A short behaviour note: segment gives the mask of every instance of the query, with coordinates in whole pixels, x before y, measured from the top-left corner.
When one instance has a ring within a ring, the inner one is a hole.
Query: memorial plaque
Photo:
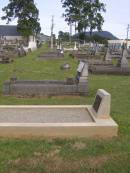
[[[94,103],[93,107],[96,112],[98,112],[98,110],[100,106],[102,99],[99,95],[97,95]]]

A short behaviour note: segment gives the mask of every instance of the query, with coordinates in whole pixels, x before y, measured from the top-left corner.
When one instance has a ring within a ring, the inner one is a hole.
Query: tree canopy
[[[68,32],[59,31],[58,35],[58,39],[61,41],[69,41],[70,36]]]
[[[12,20],[17,19],[18,21],[17,29],[23,36],[27,37],[31,35],[35,35],[36,33],[40,32],[41,29],[39,21],[39,11],[36,6],[34,2],[34,0],[9,0],[9,2],[7,6],[6,6],[2,9],[5,14],[2,18],[2,20],[7,20],[7,23],[11,22]]]
[[[62,15],[65,17],[65,21],[69,22],[68,23],[68,24],[73,23],[77,23],[76,28],[77,29],[79,33],[85,31],[88,29],[90,30],[90,36],[92,32],[94,29],[101,30],[102,26],[104,22],[103,15],[102,17],[102,12],[105,12],[105,4],[100,2],[100,0],[61,0],[62,4],[62,7],[65,8],[65,13]]]

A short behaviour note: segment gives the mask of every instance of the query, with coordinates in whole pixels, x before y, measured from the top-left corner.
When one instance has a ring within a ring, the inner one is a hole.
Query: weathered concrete
[[[122,58],[119,59],[117,64],[116,66],[112,65],[106,65],[108,66],[103,65],[99,65],[101,66],[94,65],[89,67],[89,71],[94,74],[105,74],[120,75],[130,75],[130,70],[127,58],[127,51],[125,48],[122,55]],[[108,52],[107,54],[109,54]]]
[[[62,53],[59,51],[51,51],[53,52],[49,52],[41,54],[38,59],[41,60],[55,59],[63,59],[64,57],[64,53]]]
[[[90,67],[89,70],[92,74],[101,74],[116,75],[130,75],[130,69],[121,69],[120,67],[112,66],[92,66],[94,67]]]
[[[84,66],[84,67],[81,72],[79,78],[80,80],[77,82],[78,81],[74,80],[73,79],[74,83],[68,83],[68,80],[64,81],[58,81],[54,80],[50,81],[48,80],[40,81],[22,80],[12,79],[14,80],[7,81],[4,83],[3,94],[6,95],[26,96],[31,96],[31,97],[35,96],[39,96],[58,95],[87,95],[88,91],[88,67],[86,63]],[[82,78],[83,76],[83,80]]]
[[[103,90],[98,90],[94,104],[91,106],[86,105],[78,106],[21,106],[0,106],[0,137],[14,137],[18,138],[25,137],[44,137],[63,138],[68,137],[66,138],[75,137],[89,137],[93,138],[98,137],[105,138],[117,136],[118,130],[118,126],[115,122],[110,116],[110,98],[111,98],[110,94]]]

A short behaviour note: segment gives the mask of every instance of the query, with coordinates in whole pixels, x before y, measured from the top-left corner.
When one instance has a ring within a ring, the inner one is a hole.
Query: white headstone
[[[82,65],[82,70],[81,75],[79,81],[79,83],[86,83],[88,78],[88,64],[86,63],[84,63],[84,67],[82,64],[81,67]]]
[[[94,115],[97,119],[106,119],[110,117],[110,113],[111,99],[111,95],[109,93],[102,89],[99,89],[97,92],[94,104],[93,103],[92,111]]]
[[[81,73],[85,65],[85,63],[81,61],[80,61],[79,65],[77,69],[77,72]]]
[[[75,43],[74,50],[78,50],[76,41]]]

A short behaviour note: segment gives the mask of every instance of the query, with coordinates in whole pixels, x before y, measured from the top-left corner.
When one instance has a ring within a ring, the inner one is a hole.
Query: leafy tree
[[[102,15],[102,11],[103,12],[107,11],[105,9],[105,4],[100,2],[100,0],[89,0],[89,4],[88,2],[86,3],[84,3],[84,16],[85,28],[89,28],[90,32],[90,36],[92,35],[92,31],[96,29],[99,31],[101,31],[102,26],[104,22],[104,19]]]
[[[9,1],[8,5],[3,8],[3,12],[5,12],[5,16],[2,17],[2,20],[7,20],[7,23],[11,22],[13,19],[17,19],[18,21],[17,29],[23,36],[28,37],[31,35],[34,35],[41,31],[39,20],[39,11],[36,6],[34,2],[34,0],[9,0]]]
[[[70,35],[68,32],[59,31],[58,38],[60,41],[69,41]]]
[[[68,24],[73,23],[75,23],[75,29],[77,29],[79,33],[82,29],[82,26],[81,28],[82,22],[81,23],[82,16],[81,18],[82,14],[82,10],[83,0],[61,0],[62,4],[62,7],[65,8],[65,13],[62,15],[65,17],[65,21],[69,22],[68,23]]]
[[[65,8],[65,12],[63,16],[65,17],[65,21],[67,21],[69,23],[77,23],[77,27],[78,33],[81,33],[86,31],[86,29],[89,29],[90,31],[90,36],[92,33],[92,31],[96,29],[100,31],[104,22],[103,15],[102,17],[102,12],[105,12],[105,4],[100,2],[100,0],[61,0],[62,4],[62,7]]]

